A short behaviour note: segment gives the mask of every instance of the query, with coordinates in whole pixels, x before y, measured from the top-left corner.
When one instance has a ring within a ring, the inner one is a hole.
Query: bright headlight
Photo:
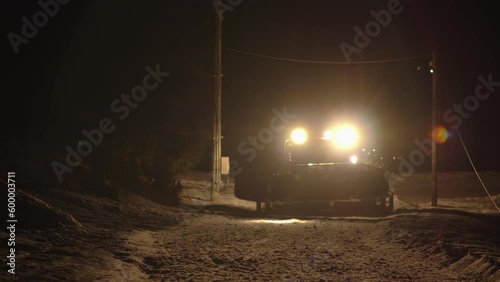
[[[353,164],[356,164],[358,160],[357,156],[356,155],[352,155],[350,158],[350,162]]]
[[[302,144],[306,142],[307,140],[307,133],[304,129],[300,128],[296,128],[298,129],[293,130],[291,136],[291,140],[296,144]]]
[[[355,128],[351,126],[341,126],[335,130],[333,137],[335,144],[339,147],[344,149],[348,149],[353,147],[357,145],[358,141],[358,134]]]

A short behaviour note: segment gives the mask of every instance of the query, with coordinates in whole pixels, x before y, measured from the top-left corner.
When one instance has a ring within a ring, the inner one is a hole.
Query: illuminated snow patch
[[[305,221],[297,219],[260,219],[258,220],[251,220],[248,222],[255,223],[262,223],[279,224],[284,224],[301,223],[305,223]]]

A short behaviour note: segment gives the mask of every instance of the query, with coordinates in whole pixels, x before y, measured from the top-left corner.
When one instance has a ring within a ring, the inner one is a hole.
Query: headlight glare
[[[293,130],[291,136],[291,140],[296,144],[302,144],[306,142],[308,137],[307,134],[307,133],[304,129],[300,128],[296,128],[298,129]]]
[[[341,126],[335,130],[333,137],[335,144],[339,147],[343,149],[348,149],[356,146],[358,142],[358,134],[355,128],[351,126]]]
[[[323,135],[323,139],[327,140],[331,140],[333,137],[333,132],[331,130],[327,130],[325,131],[324,131]]]

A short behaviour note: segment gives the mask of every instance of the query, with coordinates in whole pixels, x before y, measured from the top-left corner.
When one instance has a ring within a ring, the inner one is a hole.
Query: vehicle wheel
[[[385,215],[392,213],[393,209],[393,198],[392,194],[388,194],[390,195],[383,196],[379,198],[380,202],[380,205],[377,207],[380,212]]]

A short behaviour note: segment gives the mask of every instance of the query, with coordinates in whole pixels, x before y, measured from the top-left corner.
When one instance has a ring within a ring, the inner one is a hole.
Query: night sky
[[[99,120],[109,114],[111,102],[140,82],[147,66],[161,65],[161,70],[171,74],[143,103],[153,105],[161,99],[185,109],[181,114],[164,114],[171,120],[205,115],[210,122],[211,117],[206,111],[190,110],[190,104],[201,104],[211,109],[213,101],[214,8],[210,0],[173,1],[103,1],[68,1],[28,43],[19,45],[17,55],[9,41],[9,31],[20,35],[24,16],[30,19],[40,8],[36,1],[11,1],[2,9],[4,70],[2,89],[2,100],[4,128],[2,149],[6,155],[21,137],[36,140],[54,155],[63,154],[64,145],[77,143],[82,128],[96,127]],[[416,147],[414,139],[422,140],[430,136],[431,116],[431,76],[427,68],[430,57],[381,64],[351,65],[316,64],[276,60],[247,55],[223,49],[223,154],[242,161],[237,146],[269,125],[274,108],[298,115],[293,123],[314,125],[319,128],[329,123],[339,114],[356,118],[373,131],[370,141],[386,155],[407,157]],[[500,82],[499,62],[498,16],[490,1],[414,1],[401,1],[402,12],[392,16],[389,24],[363,48],[363,58],[357,54],[352,55],[352,62],[402,58],[438,52],[438,122],[450,129],[450,137],[439,147],[440,170],[471,170],[453,126],[458,127],[479,170],[499,170],[500,142],[499,126],[500,86],[457,126],[457,120],[445,122],[442,115],[455,104],[462,104],[465,98],[474,94],[480,76]],[[373,18],[369,11],[387,9],[388,1],[259,1],[243,0],[232,10],[224,13],[222,42],[225,47],[269,56],[316,61],[347,61],[339,46],[343,42],[354,45],[355,26],[363,29]],[[277,134],[262,154],[271,155],[278,153],[289,130]],[[140,107],[125,122],[133,122],[148,113]],[[126,123],[117,125],[117,130],[126,135]],[[428,162],[417,169],[428,170]],[[361,88],[361,72],[366,80]],[[210,160],[210,149],[205,159]],[[50,157],[45,163],[50,167]]]

